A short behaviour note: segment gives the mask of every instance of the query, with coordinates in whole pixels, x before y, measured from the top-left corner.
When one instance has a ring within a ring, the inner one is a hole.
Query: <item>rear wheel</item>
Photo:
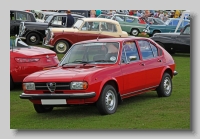
[[[138,36],[139,32],[140,33],[138,29],[132,29],[131,31],[131,35],[136,36]]]
[[[59,40],[54,47],[54,51],[59,54],[64,54],[68,51],[69,47],[69,43],[67,41],[63,40]]]
[[[43,113],[50,112],[54,109],[53,108],[52,106],[37,104],[33,104],[34,106],[35,111],[38,113]]]
[[[114,87],[110,85],[106,85],[103,89],[99,98],[96,105],[97,105],[97,107],[99,111],[102,115],[106,115],[115,113],[118,105],[118,96]]]
[[[161,82],[158,88],[157,87],[157,91],[158,97],[169,97],[171,95],[172,91],[172,82],[171,77],[168,73],[164,73],[163,77],[162,78]]]

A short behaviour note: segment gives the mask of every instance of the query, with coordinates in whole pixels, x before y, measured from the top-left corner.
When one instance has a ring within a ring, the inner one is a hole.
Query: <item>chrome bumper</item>
[[[45,46],[52,48],[54,48],[54,46],[46,44],[45,41],[45,39],[43,37],[42,45]]]
[[[91,98],[96,96],[96,93],[94,92],[91,92],[87,93],[81,93],[65,94],[28,94],[22,93],[19,97],[22,99],[29,99],[33,100],[42,99],[80,99],[87,98]]]
[[[18,37],[21,38],[19,39],[26,40],[26,37]]]
[[[174,71],[173,75],[174,74],[175,77],[178,73],[177,71]]]

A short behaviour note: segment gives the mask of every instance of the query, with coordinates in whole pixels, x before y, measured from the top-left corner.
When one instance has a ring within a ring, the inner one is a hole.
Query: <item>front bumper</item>
[[[177,71],[174,71],[173,75],[174,74],[175,77],[178,73]]]
[[[55,46],[49,45],[46,43],[45,42],[46,39],[44,37],[43,40],[42,45],[45,46],[52,48],[55,48],[53,47]]]
[[[28,94],[22,93],[19,97],[22,99],[39,100],[37,99],[78,99],[91,98],[96,96],[96,93],[94,92],[91,92],[87,93],[81,93],[65,94]]]

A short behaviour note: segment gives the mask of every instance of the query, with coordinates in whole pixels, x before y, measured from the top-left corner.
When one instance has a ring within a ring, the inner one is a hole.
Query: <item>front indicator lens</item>
[[[33,83],[23,83],[23,90],[35,90],[35,84]]]
[[[87,89],[88,85],[88,83],[86,82],[71,82],[70,88],[72,89],[70,90],[82,90]]]

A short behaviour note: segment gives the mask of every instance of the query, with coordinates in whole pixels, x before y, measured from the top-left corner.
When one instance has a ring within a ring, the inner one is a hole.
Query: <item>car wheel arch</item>
[[[28,35],[32,33],[37,33],[35,34],[39,35],[40,39],[40,42],[44,37],[44,35],[39,32],[34,30],[31,30],[27,33],[26,33],[25,37],[29,36]]]
[[[119,88],[119,86],[116,79],[110,78],[105,80],[101,83],[100,88],[102,89],[100,89],[98,98],[99,98],[103,89],[106,85],[110,85],[114,87],[116,90],[118,97],[118,103],[121,103],[122,101],[121,94],[120,96],[120,91],[118,91],[122,89]]]
[[[171,73],[173,73],[170,67],[167,66],[166,69],[165,67],[161,73],[160,78],[160,83],[162,79],[162,76],[165,74],[163,73],[168,73],[171,77],[172,78],[173,78],[173,74]]]

